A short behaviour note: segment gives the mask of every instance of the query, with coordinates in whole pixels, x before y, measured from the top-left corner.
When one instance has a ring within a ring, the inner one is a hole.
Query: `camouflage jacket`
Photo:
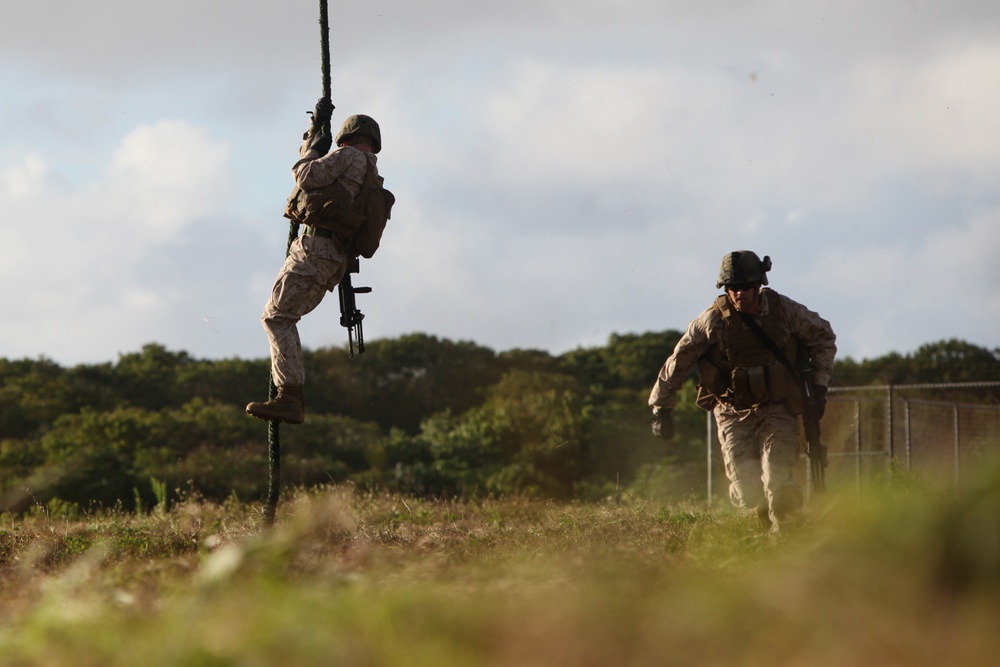
[[[699,359],[713,350],[723,347],[724,328],[723,317],[714,303],[693,320],[660,371],[650,394],[648,402],[651,407],[670,409],[676,405],[678,392],[691,369]],[[761,292],[760,310],[753,316],[757,319],[768,317],[772,310],[777,310],[780,321],[779,325],[797,338],[810,350],[815,368],[814,378],[817,385],[827,386],[830,380],[836,351],[836,337],[829,322],[799,303],[764,287]],[[771,299],[781,299],[780,308],[773,309],[768,306]]]
[[[308,149],[308,140],[300,148],[300,160],[293,165],[292,172],[298,186],[303,190],[315,190],[329,185],[338,180],[353,197],[360,191],[369,164],[377,164],[377,156],[372,153],[367,153],[350,146],[340,147],[321,157],[316,151]]]

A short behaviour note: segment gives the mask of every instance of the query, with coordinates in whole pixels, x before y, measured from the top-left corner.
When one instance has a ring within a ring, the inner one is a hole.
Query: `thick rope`
[[[326,98],[331,99],[330,49],[328,11],[327,0],[319,0],[321,41],[322,95]],[[330,124],[328,120],[324,126],[324,130],[329,136],[330,132]]]
[[[279,420],[268,421],[268,465],[269,469],[267,497],[264,516],[265,524],[268,528],[273,527],[280,494],[280,447]],[[331,98],[330,54],[328,9],[327,0],[319,0],[321,40],[322,97]],[[291,219],[286,247],[285,258],[289,256],[292,243],[298,237],[299,223]],[[269,373],[268,401],[276,398],[277,390],[273,377]],[[331,132],[330,123],[328,119],[323,128],[323,132],[329,136]]]

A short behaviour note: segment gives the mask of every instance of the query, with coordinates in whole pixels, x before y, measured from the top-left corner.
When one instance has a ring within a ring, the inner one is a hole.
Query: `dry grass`
[[[293,493],[283,501],[276,530],[263,532],[258,509],[234,502],[221,505],[192,501],[141,517],[114,512],[68,519],[37,512],[25,518],[2,517],[0,540],[0,665],[468,665],[991,665],[1000,646],[995,628],[1000,605],[1000,477],[996,473],[959,494],[892,488],[862,499],[832,495],[813,507],[812,525],[778,545],[754,533],[752,522],[728,510],[634,502],[584,505],[514,499],[453,502],[357,493],[345,487]]]

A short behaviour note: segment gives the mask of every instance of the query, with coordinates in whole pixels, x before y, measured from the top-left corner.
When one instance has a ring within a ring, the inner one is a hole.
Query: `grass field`
[[[344,486],[290,493],[282,502],[275,530],[263,531],[260,509],[234,501],[221,505],[191,499],[141,515],[105,512],[75,516],[58,507],[38,508],[26,517],[3,516],[0,528],[0,665],[92,666],[507,665],[994,665],[1000,650],[1000,473],[996,468],[960,491],[897,481],[860,497],[830,493],[811,502],[809,526],[776,544],[756,532],[753,522],[727,508],[706,509],[697,504],[668,506],[626,496],[600,504],[562,504],[522,499],[443,501],[360,493]]]

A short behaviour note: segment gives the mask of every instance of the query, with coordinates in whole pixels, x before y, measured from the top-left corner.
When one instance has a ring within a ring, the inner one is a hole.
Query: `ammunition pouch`
[[[698,361],[698,368],[702,378],[697,401],[705,410],[721,401],[738,409],[745,409],[764,404],[782,403],[793,417],[802,414],[805,409],[804,389],[786,357],[793,354],[799,341],[781,325],[782,297],[775,291],[765,290],[770,312],[757,320],[735,310],[726,295],[720,295],[713,304],[724,325],[721,345]]]
[[[804,413],[804,393],[796,380],[782,363],[776,361],[765,365],[732,368],[731,372],[716,362],[703,355],[698,361],[698,369],[701,380],[698,386],[696,402],[701,408],[710,411],[721,401],[740,410],[767,403],[784,403],[789,413],[794,416]]]
[[[763,366],[755,366],[746,368],[735,368],[732,373],[732,403],[737,407],[746,407],[769,402],[769,394],[766,381],[765,370]]]
[[[285,217],[314,228],[329,230],[337,240],[346,246],[364,221],[363,217],[353,204],[353,197],[338,180],[329,185],[312,190],[304,190],[296,186],[286,202]]]
[[[384,179],[378,175],[375,165],[371,163],[368,168],[362,185],[356,197],[352,196],[338,180],[324,187],[306,191],[296,186],[287,200],[284,217],[316,229],[329,230],[334,238],[344,246],[348,256],[362,256],[370,259],[377,250],[395,199],[392,193],[383,187]]]
[[[706,356],[702,356],[697,361],[697,365],[700,381],[697,388],[696,403],[702,410],[712,411],[729,388],[728,371],[717,362]]]

